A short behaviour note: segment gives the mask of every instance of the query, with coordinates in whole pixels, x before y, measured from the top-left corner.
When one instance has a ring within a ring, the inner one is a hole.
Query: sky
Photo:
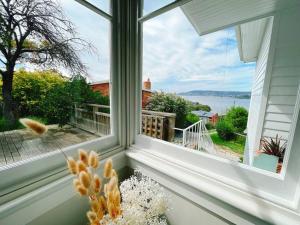
[[[143,75],[145,80],[148,76],[153,84],[153,89],[171,92],[181,92],[194,90],[250,91],[255,68],[255,63],[246,64],[240,61],[235,34],[234,28],[230,28],[202,36],[197,33],[180,8],[175,9],[144,23],[144,54]]]
[[[143,54],[143,80],[150,78],[154,90],[159,90],[176,93],[193,90],[199,90],[250,91],[255,68],[255,63],[246,64],[240,61],[236,41],[234,28],[230,28],[200,37],[179,7],[155,18],[145,22],[143,26],[143,41],[144,45]],[[85,51],[79,52],[81,59],[88,69],[89,81],[94,82],[104,80],[108,80],[110,76],[110,22],[104,18],[98,15],[82,6],[74,0],[57,0],[63,8],[67,16],[73,23],[77,30],[78,36],[93,44],[96,50],[95,54],[89,54]],[[172,0],[145,0],[144,7],[144,13],[150,12],[168,3],[172,2]],[[88,0],[92,3],[107,12],[109,11],[109,0]],[[63,68],[59,68],[65,75],[69,72]],[[24,68],[31,69],[35,68],[27,64]],[[17,67],[24,67],[24,64]]]

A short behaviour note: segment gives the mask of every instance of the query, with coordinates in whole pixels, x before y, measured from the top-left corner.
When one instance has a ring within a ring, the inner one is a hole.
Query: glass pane
[[[239,27],[230,27],[205,35],[200,35],[196,30],[200,30],[197,23],[193,24],[188,19],[188,11],[183,12],[179,7],[143,23],[143,77],[141,134],[164,140],[180,146],[212,154],[238,162],[247,164],[270,171],[279,173],[287,144],[292,122],[298,87],[298,82],[284,89],[285,81],[272,76],[270,89],[266,84],[266,62],[268,57],[273,18],[266,18],[240,25]],[[267,100],[264,99],[264,93],[270,93]],[[282,90],[275,89],[278,85]]]
[[[11,48],[14,53],[16,48],[20,48],[22,53],[18,58],[12,73],[3,63],[13,62],[0,53],[0,57],[3,62],[0,66],[3,73],[0,85],[3,92],[0,96],[0,166],[22,160],[108,135],[111,133],[110,126],[110,90],[111,86],[110,79],[110,22],[74,1],[59,0],[61,1],[53,1],[53,5],[44,5],[40,10],[44,10],[50,15],[47,20],[40,19],[34,23],[36,27],[30,32],[23,45],[17,45],[21,35],[16,29],[17,36],[11,36],[10,43],[13,45],[4,45],[7,49]],[[17,24],[22,30],[27,27],[26,22]],[[11,92],[8,80],[9,76],[13,77]],[[24,15],[25,19],[31,15]],[[20,9],[24,6],[20,3]],[[5,13],[0,10],[1,15]]]
[[[144,15],[145,15],[156,10],[158,10],[158,9],[171,3],[175,1],[173,0],[144,0],[143,16]]]
[[[109,14],[111,14],[110,4],[110,0],[86,0],[89,2],[100,9]]]

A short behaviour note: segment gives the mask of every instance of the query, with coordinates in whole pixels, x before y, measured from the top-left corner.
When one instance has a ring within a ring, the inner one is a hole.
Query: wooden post
[[[93,119],[94,129],[97,134],[97,115],[96,114],[98,107],[94,105],[92,106],[93,108]]]

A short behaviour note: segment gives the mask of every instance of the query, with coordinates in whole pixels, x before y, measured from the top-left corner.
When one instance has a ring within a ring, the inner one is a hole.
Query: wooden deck
[[[29,158],[34,156],[53,151],[69,146],[90,140],[97,138],[98,136],[87,132],[80,129],[69,126],[63,128],[59,128],[55,125],[53,125],[48,127],[48,131],[45,135],[41,136],[35,135],[26,129],[3,132],[0,132],[0,167],[14,162]]]

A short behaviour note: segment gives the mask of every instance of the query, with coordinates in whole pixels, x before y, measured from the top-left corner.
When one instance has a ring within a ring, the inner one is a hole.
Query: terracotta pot
[[[277,164],[277,171],[275,172],[280,173],[282,168],[282,163],[281,162]]]

